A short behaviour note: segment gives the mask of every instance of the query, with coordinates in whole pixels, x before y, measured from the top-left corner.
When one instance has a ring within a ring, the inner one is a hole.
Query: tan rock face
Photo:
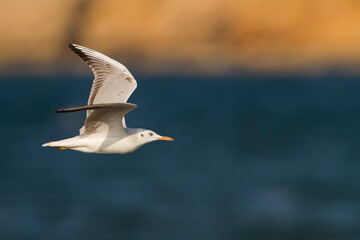
[[[64,50],[68,42],[74,42],[96,49],[120,60],[125,64],[135,64],[150,72],[181,71],[211,73],[220,73],[239,68],[255,71],[264,70],[292,71],[316,67],[327,67],[335,65],[351,68],[360,60],[360,0],[321,0],[317,1],[303,0],[288,1],[284,0],[201,0],[197,1],[177,0],[52,0],[34,0],[30,1],[13,0],[0,2],[0,29],[2,33],[0,40],[0,66],[3,70],[10,65],[25,65],[30,66],[57,65],[62,61],[55,61],[59,57],[64,60],[70,54]]]
[[[63,45],[64,35],[66,31],[68,14],[72,6],[72,0],[55,1],[39,0],[26,1],[22,0],[14,0],[10,1],[0,1],[0,28],[1,32],[0,43],[0,64],[13,63],[26,63],[34,61],[47,61],[56,56],[59,46]]]

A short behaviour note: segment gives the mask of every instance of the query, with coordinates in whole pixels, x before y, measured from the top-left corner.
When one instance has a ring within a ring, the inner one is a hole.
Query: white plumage
[[[93,72],[95,77],[92,86],[87,106],[56,110],[58,113],[87,110],[87,117],[84,125],[80,130],[80,135],[72,138],[46,143],[41,146],[63,149],[69,149],[91,153],[128,153],[134,151],[143,145],[152,141],[161,140],[174,141],[169,137],[161,136],[150,130],[135,128],[127,128],[125,122],[125,115],[138,106],[126,102],[137,86],[136,80],[124,65],[94,50],[75,44],[69,44],[69,48],[81,57],[89,66]]]

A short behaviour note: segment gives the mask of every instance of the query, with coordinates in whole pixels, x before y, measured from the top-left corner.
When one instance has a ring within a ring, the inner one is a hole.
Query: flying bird
[[[84,126],[80,130],[78,136],[62,140],[49,142],[42,145],[44,147],[48,147],[62,149],[69,149],[89,153],[119,153],[123,154],[133,152],[144,144],[158,140],[175,141],[171,138],[166,136],[161,136],[153,131],[140,128],[127,128],[125,121],[125,115],[137,107],[137,105],[126,102],[137,86],[136,80],[124,65],[108,57],[103,54],[89,48],[74,44],[69,44],[69,48],[82,58],[88,65],[94,74],[94,78],[87,106],[83,106],[56,110],[57,113],[65,113],[79,111],[86,111],[87,115]]]

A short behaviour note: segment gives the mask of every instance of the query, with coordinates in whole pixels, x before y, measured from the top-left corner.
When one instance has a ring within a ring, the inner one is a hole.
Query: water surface
[[[172,76],[162,77],[138,77],[138,88],[129,100],[139,106],[127,116],[127,126],[152,129],[160,134],[173,137],[176,141],[151,143],[128,155],[111,155],[87,154],[74,151],[41,148],[42,143],[74,136],[84,121],[84,113],[54,114],[53,109],[86,104],[92,78],[65,76],[42,78],[20,77],[4,77],[0,82],[0,222],[0,239],[157,239],[205,239],[253,239],[360,239],[360,160],[360,83],[359,78],[339,76],[306,77],[302,76],[263,77],[230,76],[209,78]]]

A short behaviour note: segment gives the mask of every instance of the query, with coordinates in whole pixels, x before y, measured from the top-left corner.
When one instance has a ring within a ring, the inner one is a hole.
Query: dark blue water
[[[253,239],[360,239],[360,78],[339,76],[305,77],[222,77],[207,79],[171,76],[158,78],[138,77],[139,86],[129,101],[138,104],[138,108],[127,116],[127,126],[152,129],[160,134],[173,137],[176,141],[151,143],[128,155],[110,155],[88,154],[73,151],[41,148],[42,143],[74,136],[84,121],[84,113],[54,114],[53,109],[86,104],[92,78],[79,78],[68,76],[55,78],[4,77],[0,82],[0,239],[68,239],[148,239],[165,240],[201,239],[208,240]]]

